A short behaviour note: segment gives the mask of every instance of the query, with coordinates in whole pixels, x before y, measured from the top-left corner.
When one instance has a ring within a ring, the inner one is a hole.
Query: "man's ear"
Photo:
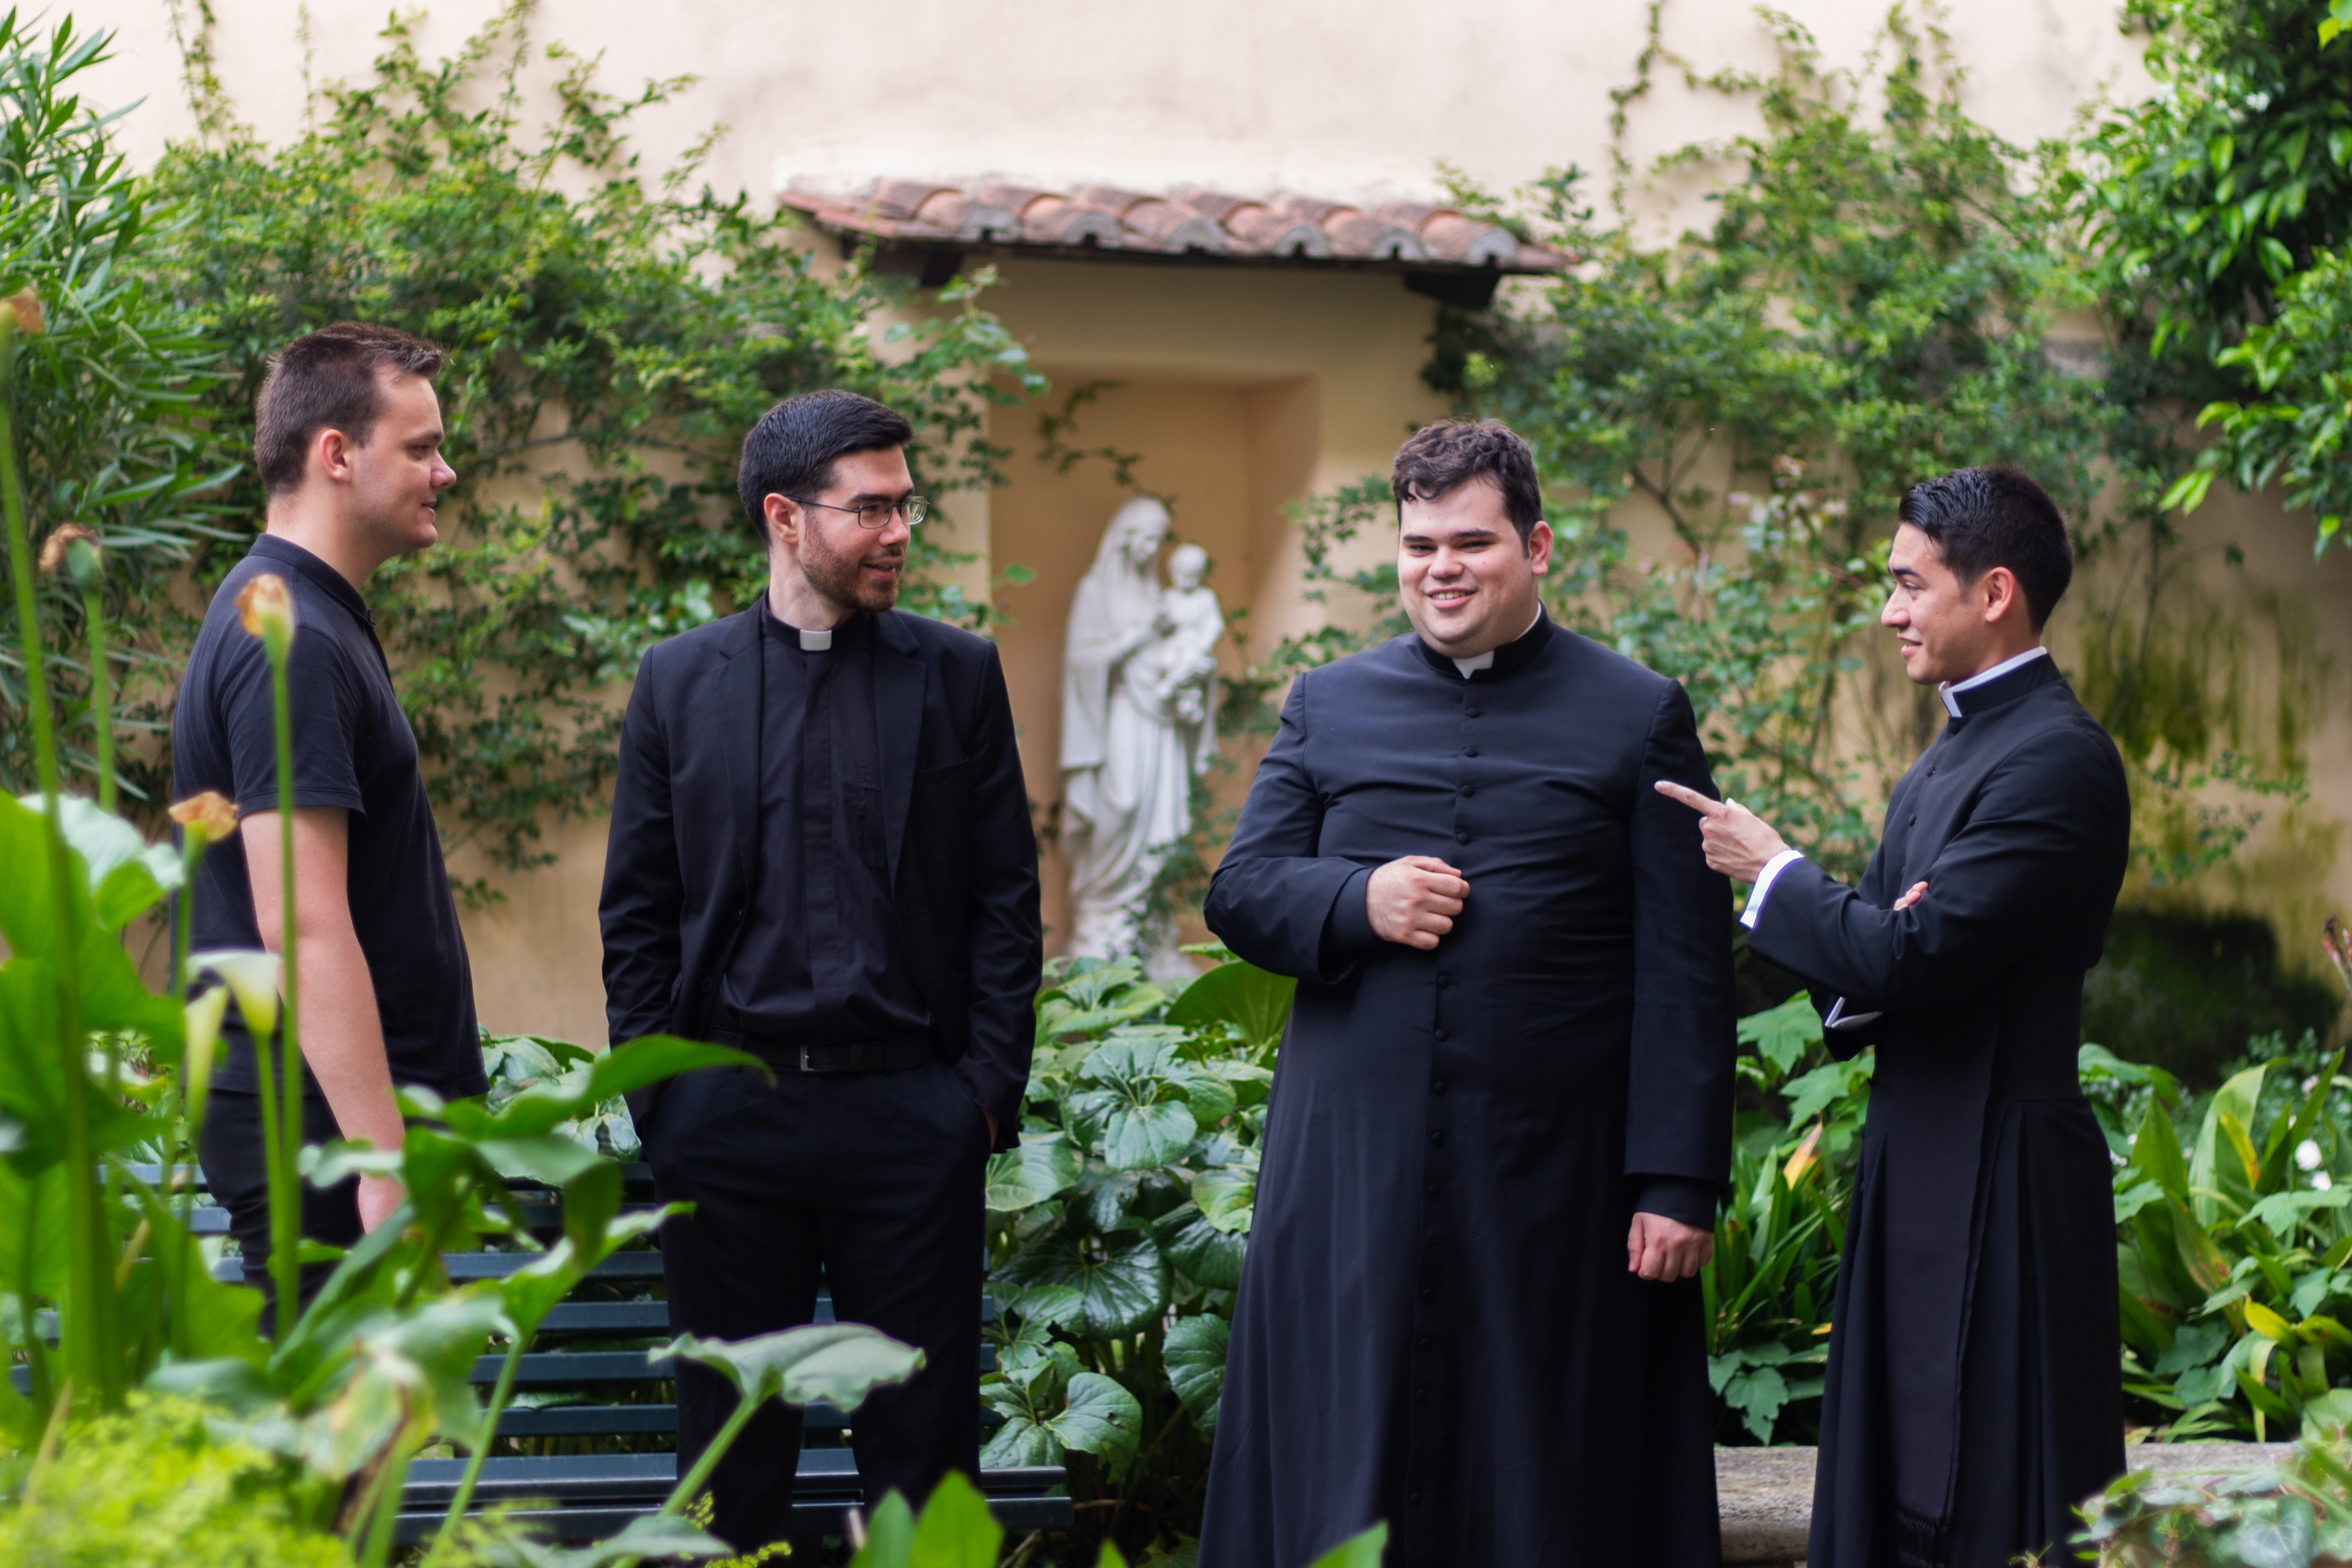
[[[310,457],[318,463],[329,479],[335,482],[349,482],[353,477],[353,453],[358,444],[352,441],[344,432],[333,426],[326,426],[317,433],[310,443]]]
[[[1546,521],[1539,519],[1532,525],[1525,543],[1525,552],[1530,560],[1532,575],[1548,575],[1554,540],[1553,532]]]
[[[2028,617],[2029,612],[2024,596],[2013,573],[2007,567],[1996,566],[1988,569],[1979,582],[1979,590],[1984,596],[1984,617],[1988,624],[2011,621],[2012,617]]]
[[[771,550],[779,542],[790,542],[796,546],[803,510],[792,499],[772,491],[762,498],[768,540]]]

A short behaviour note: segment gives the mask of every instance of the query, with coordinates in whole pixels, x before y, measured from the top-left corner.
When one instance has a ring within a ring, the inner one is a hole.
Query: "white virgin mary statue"
[[[1157,498],[1139,497],[1125,503],[1110,521],[1093,565],[1076,591],[1068,623],[1064,669],[1060,763],[1065,806],[1062,843],[1071,865],[1072,956],[1139,956],[1153,977],[1190,978],[1197,970],[1177,951],[1166,921],[1145,919],[1153,878],[1191,826],[1191,784],[1214,754],[1215,645],[1223,625],[1213,593],[1200,584],[1207,556],[1195,545],[1182,545],[1171,557],[1174,587],[1162,591],[1154,564],[1170,526],[1170,513]]]

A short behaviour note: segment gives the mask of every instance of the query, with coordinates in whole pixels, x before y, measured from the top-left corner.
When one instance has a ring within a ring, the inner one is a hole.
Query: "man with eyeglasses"
[[[913,494],[903,417],[847,391],[820,391],[778,404],[744,439],[738,489],[770,568],[767,591],[752,606],[656,646],[644,658],[625,720],[601,911],[611,1039],[669,1033],[742,1048],[768,1069],[706,1069],[631,1098],[661,1198],[696,1205],[661,1230],[672,1329],[731,1342],[812,1321],[822,1274],[839,1320],[868,1323],[926,1352],[927,1367],[906,1385],[877,1392],[858,1412],[852,1442],[869,1503],[896,1489],[919,1506],[947,1470],[978,1471],[978,1314],[983,1258],[982,1173],[990,1151],[1013,1147],[1034,1034],[1033,998],[1042,962],[1035,846],[998,650],[982,637],[893,608],[924,498]],[[757,1415],[711,1477],[715,1531],[742,1552],[794,1533],[837,1533],[839,1521],[793,1519],[801,1412],[772,1404]],[[677,1371],[679,1468],[691,1466],[732,1411],[733,1391],[709,1371],[684,1364]]]

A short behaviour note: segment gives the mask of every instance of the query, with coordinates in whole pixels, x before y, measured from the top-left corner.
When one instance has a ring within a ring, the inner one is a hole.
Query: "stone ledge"
[[[1816,1454],[1814,1447],[1719,1447],[1716,1454],[1724,1563],[1801,1568],[1808,1545]],[[2128,1467],[2183,1477],[2218,1475],[2277,1463],[2288,1450],[2284,1444],[2186,1443],[2176,1445],[2134,1445],[2126,1450]]]

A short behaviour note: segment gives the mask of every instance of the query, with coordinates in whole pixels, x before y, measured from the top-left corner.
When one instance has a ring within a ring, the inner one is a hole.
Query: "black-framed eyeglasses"
[[[856,516],[860,527],[872,531],[887,527],[893,515],[903,512],[909,528],[920,524],[926,518],[929,502],[927,497],[909,495],[897,501],[870,501],[856,507],[843,507],[798,497],[790,498],[803,505],[850,512]]]

